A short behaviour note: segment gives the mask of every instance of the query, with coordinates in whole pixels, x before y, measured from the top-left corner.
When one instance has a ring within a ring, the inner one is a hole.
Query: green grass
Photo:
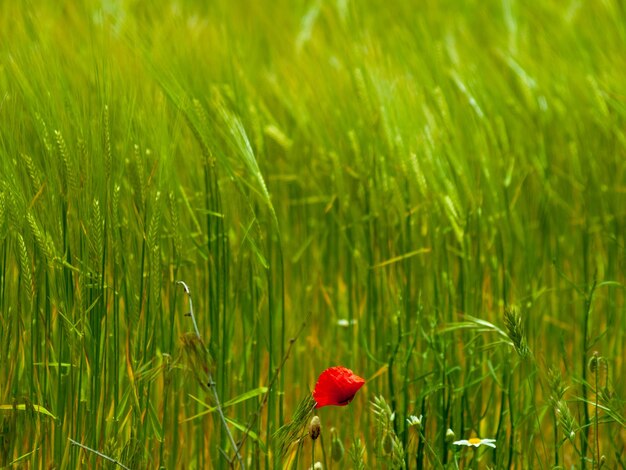
[[[319,409],[322,431],[314,456],[329,468],[599,468],[626,467],[626,306],[624,299],[626,204],[626,10],[620,1],[348,1],[42,1],[0,2],[0,468],[109,468],[117,464],[71,443],[70,438],[130,468],[227,468],[234,454],[206,382],[212,377],[235,441],[251,426],[241,453],[247,468],[283,468],[273,433],[291,417],[326,367],[343,364],[369,380],[348,407]],[[290,453],[294,468],[309,468],[313,445],[307,437]],[[497,449],[452,446],[449,428],[457,439],[496,438]],[[181,279],[190,286],[201,342],[195,336]],[[407,424],[410,415],[423,415],[421,427]]]

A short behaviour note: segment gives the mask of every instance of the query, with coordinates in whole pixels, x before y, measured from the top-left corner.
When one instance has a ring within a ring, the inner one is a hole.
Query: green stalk
[[[214,381],[209,367],[207,371],[209,382],[209,388],[213,393],[213,397],[218,414],[232,448],[235,453],[241,469],[244,470],[245,466],[239,452],[237,444],[235,442],[223,412],[221,402],[217,390],[215,382]],[[200,341],[202,340],[193,311],[193,306],[190,292],[188,286],[182,281],[178,281],[176,282],[182,285],[188,297],[189,305],[189,313],[192,319],[195,334]]]
[[[585,461],[588,445],[588,436],[590,421],[588,406],[587,373],[587,356],[589,348],[589,321],[592,305],[594,292],[597,285],[597,280],[594,275],[594,280],[588,293],[585,298],[584,306],[583,329],[583,346],[581,354],[582,384],[582,399],[584,414],[584,430],[581,434],[581,468],[585,470]],[[583,244],[586,248],[586,243],[587,237],[583,236]],[[586,261],[586,255],[587,251],[585,248],[583,251],[585,255],[583,257]]]

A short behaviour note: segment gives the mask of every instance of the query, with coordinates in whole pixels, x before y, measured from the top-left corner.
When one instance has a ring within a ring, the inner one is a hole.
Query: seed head
[[[573,440],[575,436],[575,430],[577,427],[577,425],[567,403],[564,399],[556,400],[553,399],[553,405],[555,413],[563,432],[568,439]]]
[[[393,449],[393,440],[392,436],[390,432],[387,432],[384,437],[382,443],[383,454],[388,455],[392,453]]]
[[[558,369],[554,369],[550,368],[548,371],[548,379],[551,392],[551,396],[554,401],[560,400],[564,395],[567,389],[567,387],[563,384],[562,380],[561,373]]]
[[[510,308],[506,307],[504,315],[505,325],[507,330],[507,334],[519,356],[523,358],[527,357],[530,353],[527,343],[524,331],[522,316],[516,308]]]

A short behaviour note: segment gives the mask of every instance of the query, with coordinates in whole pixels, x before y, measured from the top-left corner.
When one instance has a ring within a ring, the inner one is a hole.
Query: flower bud
[[[599,355],[597,351],[596,351],[590,359],[588,363],[588,367],[591,373],[593,374],[597,373],[599,360]]]
[[[321,432],[321,424],[320,419],[318,416],[314,416],[311,420],[309,428],[309,434],[312,440],[316,440],[319,436]]]
[[[409,427],[414,427],[418,432],[421,430],[422,426],[422,420],[423,418],[421,414],[419,417],[412,415],[407,418],[407,423]]]
[[[340,462],[344,455],[344,448],[343,444],[339,438],[337,437],[335,428],[331,428],[331,433],[332,437],[331,444],[331,457],[334,462]]]

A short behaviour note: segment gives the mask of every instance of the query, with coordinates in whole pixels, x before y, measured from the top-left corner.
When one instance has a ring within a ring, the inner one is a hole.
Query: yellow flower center
[[[474,437],[475,438],[471,438],[467,441],[471,444],[479,444],[481,443],[481,439]]]

